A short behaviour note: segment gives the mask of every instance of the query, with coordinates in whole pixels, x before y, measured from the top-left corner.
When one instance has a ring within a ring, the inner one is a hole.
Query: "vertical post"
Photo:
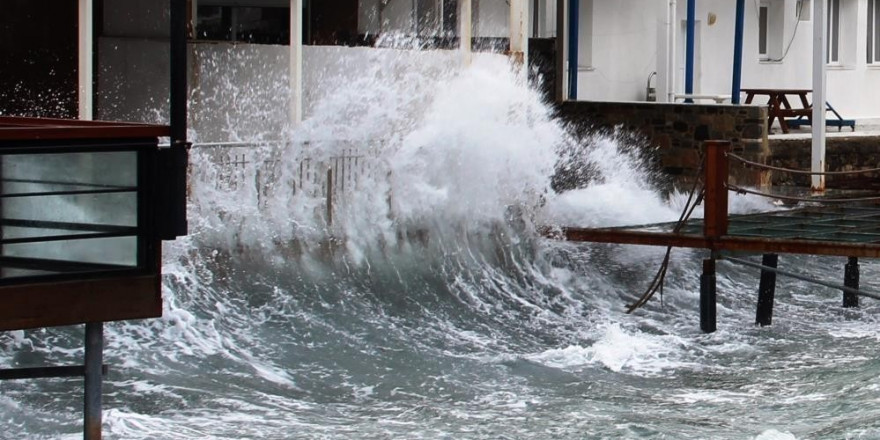
[[[669,32],[668,36],[669,54],[669,59],[667,65],[668,70],[667,77],[667,102],[672,103],[676,101],[675,97],[677,85],[676,75],[677,65],[677,37],[678,33],[677,5],[677,0],[670,0],[669,7]]]
[[[102,436],[102,374],[103,352],[103,322],[93,322],[85,324],[85,352],[84,361],[85,373],[84,386],[85,390],[84,407],[84,440],[100,440]]]
[[[696,0],[688,0],[687,7],[687,18],[686,47],[685,70],[685,94],[689,95],[694,93],[694,61],[695,39],[695,18]],[[684,101],[692,104],[693,100],[688,98]]]
[[[700,280],[700,327],[703,332],[710,333],[716,331],[717,324],[716,311],[716,305],[717,301],[716,284],[715,259],[713,254],[713,258],[703,259],[703,271]]]
[[[745,0],[737,0],[736,4],[734,57],[733,62],[733,75],[731,95],[731,100],[733,104],[740,104],[742,66],[742,57],[744,33]]]
[[[303,120],[303,90],[302,77],[303,15],[303,0],[290,0],[290,61],[289,70],[290,106],[290,119],[292,128],[297,128]]]
[[[91,120],[94,116],[93,100],[94,96],[94,73],[94,49],[93,0],[79,0],[78,5],[78,119]]]
[[[327,225],[331,227],[333,220],[333,175],[332,168],[328,167],[327,172],[326,195],[326,207]]]
[[[776,272],[762,268],[760,281],[756,317],[756,325],[764,326],[768,326],[772,324],[772,319],[776,282]],[[778,254],[764,254],[762,260],[762,266],[770,268],[776,269],[778,264]]]
[[[467,66],[471,64],[472,58],[472,48],[473,26],[472,16],[473,12],[472,4],[472,0],[459,0],[459,33],[460,49],[463,65]]]
[[[573,100],[577,100],[578,89],[579,41],[579,0],[569,0],[568,16],[569,20],[568,39],[568,60],[569,82],[568,99]]]
[[[527,0],[509,0],[510,8],[510,49],[509,47],[510,56],[515,64],[521,67],[523,72],[526,72],[528,64],[527,54],[528,50],[528,26],[529,22],[528,5]]]
[[[812,130],[811,165],[811,172],[824,172],[825,168],[826,145],[825,136],[826,127],[825,122],[826,110],[825,106],[826,76],[826,33],[827,29],[826,14],[826,0],[813,0],[813,64],[812,79],[813,93],[811,126]],[[811,179],[811,190],[815,193],[822,193],[825,189],[825,176],[813,175]]]
[[[705,141],[705,163],[704,167],[705,177],[704,235],[709,238],[717,238],[727,234],[728,228],[728,160],[727,153],[730,143],[729,141]]]
[[[860,280],[858,258],[856,257],[849,257],[848,262],[845,267],[844,284],[847,287],[858,290]],[[859,298],[857,294],[849,292],[844,292],[843,297],[843,307],[848,308],[855,308],[859,307]]]
[[[161,211],[158,217],[164,220],[159,226],[159,238],[166,240],[187,234],[188,225],[186,216],[188,152],[189,145],[187,141],[187,98],[188,92],[187,77],[188,71],[187,50],[187,18],[189,14],[187,0],[170,0],[170,130],[171,146],[167,149],[161,149],[159,157],[165,178],[160,195],[163,202],[160,206]]]
[[[565,22],[566,0],[556,0],[556,54],[556,103],[562,103],[565,99],[565,68],[566,54],[565,50],[566,42],[566,29]]]

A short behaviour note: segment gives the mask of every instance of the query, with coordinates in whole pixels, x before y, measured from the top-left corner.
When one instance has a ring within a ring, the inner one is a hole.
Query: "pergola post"
[[[94,116],[94,89],[93,82],[94,78],[93,65],[94,59],[93,6],[93,0],[78,0],[78,86],[77,90],[78,96],[78,118],[84,120],[91,120]]]
[[[303,43],[303,0],[290,0],[290,63],[289,67],[290,109],[290,121],[293,128],[299,126],[303,119],[302,49]]]
[[[826,0],[813,0],[813,60],[812,83],[813,87],[812,114],[811,126],[812,130],[811,165],[811,171],[817,173],[825,171],[826,142],[825,138],[826,130],[826,52],[827,48],[826,33],[827,29],[826,14]],[[825,175],[813,175],[811,179],[811,190],[815,193],[823,193],[825,189]]]
[[[473,26],[472,19],[473,13],[472,4],[472,0],[459,0],[459,42],[463,65],[467,66],[471,64],[472,58],[472,48]]]
[[[527,0],[509,0],[510,6],[510,43],[509,54],[515,64],[526,68],[528,62],[527,58],[528,44],[528,26],[529,22],[528,5]]]

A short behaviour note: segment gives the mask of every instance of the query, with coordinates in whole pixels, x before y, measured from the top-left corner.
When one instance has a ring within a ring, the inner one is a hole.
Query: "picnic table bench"
[[[789,125],[786,118],[806,118],[806,124],[811,123],[812,115],[812,106],[807,98],[807,94],[813,91],[809,89],[782,89],[758,88],[756,89],[742,89],[746,94],[746,99],[745,104],[751,104],[754,98],[759,95],[768,96],[768,128],[773,125],[774,119],[778,121],[783,133],[789,133]],[[793,108],[787,96],[791,96],[799,98],[801,104],[801,108]]]

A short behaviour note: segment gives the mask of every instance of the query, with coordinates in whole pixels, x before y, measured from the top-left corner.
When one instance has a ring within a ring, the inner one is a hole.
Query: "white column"
[[[527,0],[509,0],[510,4],[510,56],[514,62],[522,66],[527,66],[528,34],[528,25],[529,21]]]
[[[302,122],[303,118],[302,49],[303,43],[302,39],[303,27],[303,0],[290,0],[290,58],[289,77],[290,99],[290,118],[292,127],[295,128]]]
[[[472,39],[473,35],[472,10],[472,0],[459,0],[459,29],[460,49],[463,65],[468,66],[472,60]]]
[[[826,13],[826,0],[813,0],[814,9],[813,14],[813,62],[812,81],[813,85],[812,102],[812,127],[811,172],[825,172],[826,140],[826,112],[825,107],[826,97],[826,34],[827,30]],[[825,192],[825,176],[819,176],[813,175],[811,181],[811,188],[814,193]]]
[[[667,67],[667,102],[675,103],[675,94],[677,86],[676,80],[677,58],[677,37],[679,26],[677,16],[677,0],[670,0],[668,13],[669,19],[668,48],[669,57]]]
[[[93,83],[94,76],[93,71],[94,54],[93,47],[93,0],[78,0],[78,115],[80,119],[87,120],[93,119],[93,100],[94,96]]]

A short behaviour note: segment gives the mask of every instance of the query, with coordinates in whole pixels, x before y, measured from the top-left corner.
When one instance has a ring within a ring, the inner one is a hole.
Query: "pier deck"
[[[880,206],[876,205],[845,206],[821,206],[744,215],[728,216],[728,234],[710,238],[703,234],[705,223],[701,218],[687,221],[678,232],[674,232],[677,222],[659,224],[608,228],[562,228],[561,234],[564,239],[571,241],[700,248],[718,251],[739,251],[743,252],[809,254],[835,256],[880,258]]]

